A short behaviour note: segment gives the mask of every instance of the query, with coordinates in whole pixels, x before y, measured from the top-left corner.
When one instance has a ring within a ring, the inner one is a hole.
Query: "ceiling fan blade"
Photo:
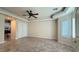
[[[57,10],[59,8],[55,8],[52,10]]]
[[[34,18],[38,18],[37,17],[33,15]]]
[[[27,13],[31,13],[27,10],[26,11]]]
[[[32,14],[35,15],[39,15],[37,12],[36,14]]]

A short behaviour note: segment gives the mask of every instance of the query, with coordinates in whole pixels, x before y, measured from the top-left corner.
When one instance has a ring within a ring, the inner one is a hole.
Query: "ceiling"
[[[21,17],[24,18],[28,19],[29,19],[27,14],[26,10],[32,10],[34,14],[35,13],[39,13],[40,14],[35,16],[39,17],[37,19],[45,19],[50,17],[50,15],[60,10],[62,7],[4,7],[2,8],[8,11]],[[23,14],[25,14],[26,12],[27,17],[23,16]],[[30,19],[36,19],[34,18],[33,17],[31,18]],[[54,9],[58,8],[57,9],[57,10]]]

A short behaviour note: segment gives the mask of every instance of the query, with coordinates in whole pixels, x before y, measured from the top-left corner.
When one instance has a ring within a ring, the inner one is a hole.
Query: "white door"
[[[23,21],[19,20],[15,21],[17,22],[16,27],[16,39],[20,38],[28,36],[27,35],[27,23]]]

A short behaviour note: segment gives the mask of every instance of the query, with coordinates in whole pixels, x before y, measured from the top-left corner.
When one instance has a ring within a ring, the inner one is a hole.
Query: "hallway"
[[[25,38],[27,37],[19,39],[15,41],[13,41],[5,42],[5,44],[1,44],[0,47],[0,51],[5,52],[74,52],[75,51],[74,48],[71,47],[63,44],[61,44],[55,41],[56,40],[47,39],[37,38],[31,37]]]

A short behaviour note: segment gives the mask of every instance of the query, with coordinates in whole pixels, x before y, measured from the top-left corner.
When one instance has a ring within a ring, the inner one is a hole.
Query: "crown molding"
[[[10,12],[8,12],[8,11],[1,8],[0,9],[0,13],[6,15],[11,16],[17,19],[24,21],[29,22],[28,20],[18,16]]]

